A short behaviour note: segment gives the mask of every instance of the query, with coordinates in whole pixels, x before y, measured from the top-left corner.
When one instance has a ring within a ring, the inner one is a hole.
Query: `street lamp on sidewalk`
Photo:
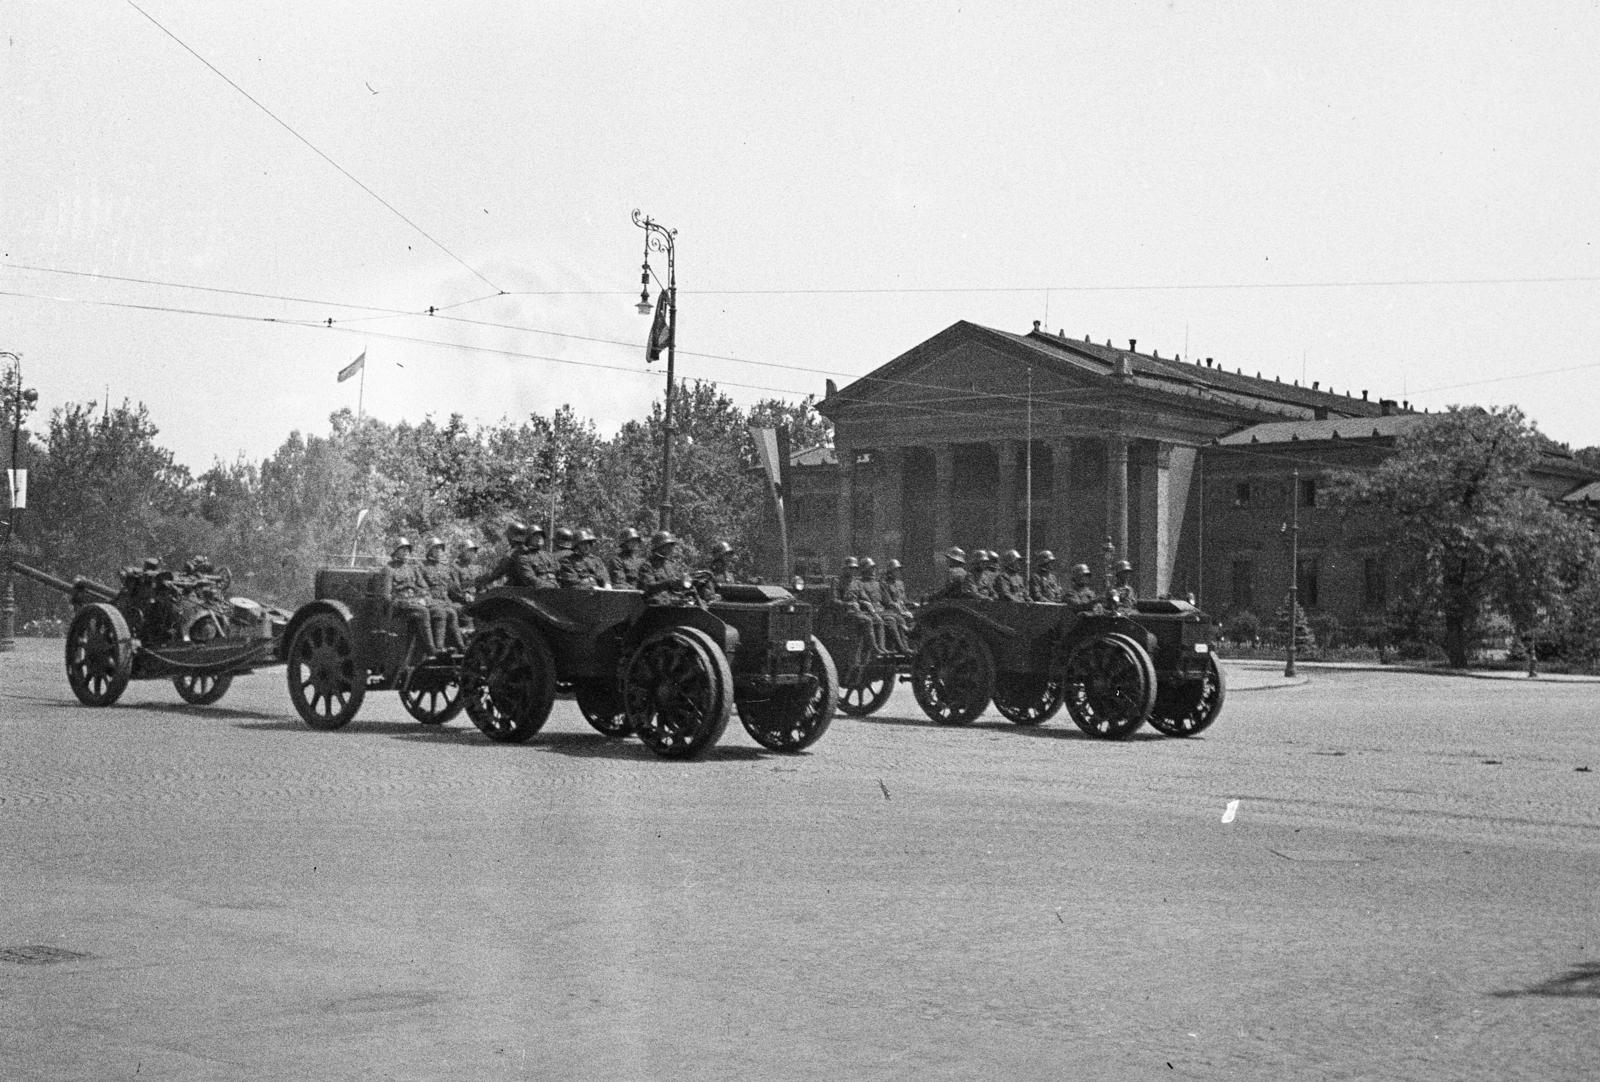
[[[649,284],[652,276],[663,290],[647,348],[647,361],[654,361],[662,350],[662,335],[657,330],[664,330],[664,344],[667,361],[667,382],[665,398],[661,493],[659,507],[659,529],[671,529],[672,497],[672,448],[674,411],[676,300],[675,269],[675,230],[664,227],[635,209],[632,214],[633,223],[645,231],[644,260],[641,273],[641,294],[637,309],[641,315],[649,315],[652,309],[649,298]],[[652,250],[666,252],[669,278],[664,286],[650,269],[649,256]],[[663,329],[660,317],[660,304],[665,304],[666,320]]]

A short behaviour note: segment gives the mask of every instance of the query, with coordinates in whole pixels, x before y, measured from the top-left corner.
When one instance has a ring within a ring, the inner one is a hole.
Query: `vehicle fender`
[[[972,607],[953,601],[936,601],[923,606],[916,614],[917,631],[927,630],[947,624],[975,624],[995,634],[1008,638],[1015,638],[1019,633],[1016,628]]]
[[[721,646],[725,655],[731,658],[739,646],[739,634],[737,629],[725,623],[710,612],[696,606],[653,606],[645,609],[629,628],[623,640],[623,652],[630,651],[646,637],[661,629],[677,626],[693,627],[705,633]]]
[[[572,621],[538,602],[536,593],[531,595],[496,592],[479,598],[462,609],[463,615],[480,622],[516,622],[531,625],[548,636],[551,631],[570,632],[576,628]]]
[[[298,629],[310,616],[319,612],[331,612],[341,617],[347,625],[353,625],[354,619],[352,612],[343,602],[329,599],[322,599],[309,602],[299,607],[290,618],[282,638],[285,644],[291,639]]]

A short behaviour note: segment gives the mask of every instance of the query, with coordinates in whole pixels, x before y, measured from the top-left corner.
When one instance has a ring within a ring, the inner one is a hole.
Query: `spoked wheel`
[[[595,730],[608,737],[625,738],[631,731],[625,709],[622,695],[612,682],[607,680],[580,681],[574,688],[577,703],[584,717]]]
[[[1062,683],[1043,674],[1019,673],[1003,676],[997,680],[993,696],[995,708],[1005,717],[1019,726],[1038,726],[1053,717],[1064,703]]]
[[[366,690],[366,671],[357,660],[351,628],[342,615],[331,611],[317,611],[297,627],[285,650],[289,694],[298,714],[312,729],[331,730],[342,727],[354,718],[362,703]]]
[[[800,687],[776,689],[767,699],[740,699],[738,706],[741,722],[752,738],[768,749],[785,752],[800,752],[819,740],[830,724],[837,701],[837,675],[831,656],[816,636],[809,638],[807,657],[808,683]]]
[[[1226,694],[1225,682],[1222,671],[1214,656],[1209,656],[1205,671],[1199,679],[1161,686],[1158,691],[1156,704],[1148,723],[1164,734],[1173,737],[1192,736],[1206,729],[1220,713]]]
[[[70,687],[82,705],[96,707],[109,706],[117,701],[131,679],[133,648],[130,631],[120,611],[108,604],[95,602],[84,606],[75,614],[68,631],[65,650],[65,664]]]
[[[1144,648],[1126,635],[1106,632],[1081,644],[1067,657],[1062,675],[1067,709],[1080,729],[1092,736],[1107,739],[1119,739],[1130,735],[1150,716],[1156,697],[1156,681],[1153,663]]]
[[[212,704],[222,699],[231,686],[232,674],[181,674],[173,678],[174,685],[180,697],[187,703],[203,706]]]
[[[529,739],[545,724],[553,704],[556,687],[554,659],[542,636],[534,629],[508,624],[488,624],[476,634],[468,645],[462,668],[462,691],[466,711],[476,726],[493,742],[521,743]]]
[[[851,683],[841,685],[838,697],[838,710],[851,717],[863,717],[874,713],[887,703],[894,689],[896,674],[892,668],[887,670],[864,667],[852,674]]]
[[[459,715],[465,706],[458,674],[454,666],[445,664],[433,665],[426,663],[409,670],[399,689],[402,705],[413,718],[424,725],[441,725]]]
[[[677,627],[661,630],[646,638],[627,663],[622,684],[626,715],[632,729],[652,752],[667,759],[691,757],[714,745],[725,730],[733,703],[731,671],[723,651],[708,635],[692,627]]]
[[[929,718],[940,724],[956,725],[969,723],[981,714],[989,702],[994,683],[994,664],[989,648],[972,630],[946,624],[931,631],[918,646],[912,662],[912,688],[917,701]]]

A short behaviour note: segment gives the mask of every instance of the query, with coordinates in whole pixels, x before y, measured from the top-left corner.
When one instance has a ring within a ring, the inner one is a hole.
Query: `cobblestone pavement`
[[[1600,725],[1593,686],[1328,670],[1297,686],[1251,690],[1243,667],[1221,720],[1201,738],[1093,742],[1062,719],[1029,731],[990,714],[968,728],[930,726],[903,688],[877,718],[839,721],[809,755],[764,752],[737,727],[704,762],[670,763],[593,733],[566,701],[534,744],[493,746],[461,719],[438,732],[411,723],[392,694],[373,695],[347,730],[318,734],[294,719],[278,669],[242,678],[216,707],[184,707],[168,683],[136,683],[117,707],[92,711],[71,700],[55,643],[26,640],[0,660],[0,1070],[5,1079],[400,1079],[1165,1078],[1580,1079],[1600,1056]]]

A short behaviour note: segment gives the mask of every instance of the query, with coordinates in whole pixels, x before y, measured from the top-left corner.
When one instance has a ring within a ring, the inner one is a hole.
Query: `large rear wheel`
[[[354,718],[362,703],[366,689],[366,670],[357,660],[351,627],[340,613],[325,610],[315,612],[296,628],[285,649],[287,682],[291,700],[301,718],[314,729],[331,730],[342,727]]]
[[[1105,633],[1084,641],[1067,656],[1062,676],[1067,708],[1074,722],[1085,733],[1102,739],[1122,739],[1138,729],[1151,714],[1156,696],[1156,678],[1153,663],[1144,648],[1128,636],[1118,633]]]
[[[1204,673],[1197,679],[1172,684],[1170,688],[1164,684],[1159,688],[1155,708],[1148,722],[1165,735],[1175,737],[1190,737],[1209,727],[1219,714],[1226,696],[1225,679],[1216,658],[1210,655]]]
[[[706,633],[692,627],[673,627],[652,633],[630,656],[623,676],[622,689],[627,719],[636,735],[654,753],[665,758],[687,758],[714,746],[726,728],[733,703],[731,670],[721,648]]]
[[[536,629],[517,624],[501,623],[482,626],[468,645],[462,666],[462,692],[467,713],[477,727],[493,742],[523,743],[537,733],[549,716],[556,690],[555,662],[549,647]]]
[[[857,667],[850,683],[841,685],[837,703],[839,711],[851,717],[863,717],[873,714],[884,706],[892,695],[897,674],[892,667],[868,666]]]
[[[424,725],[442,725],[460,714],[465,705],[457,668],[441,659],[440,663],[426,662],[407,671],[399,690],[402,705],[413,718]]]
[[[1063,704],[1063,691],[1061,683],[1045,674],[1027,673],[1012,673],[1000,677],[996,682],[993,699],[995,707],[1004,717],[1018,725],[1030,727],[1040,725],[1055,715]]]
[[[131,633],[120,611],[106,603],[94,602],[80,608],[69,626],[65,650],[65,662],[69,686],[83,706],[102,707],[114,704],[126,688],[131,677],[133,649]]]
[[[979,716],[990,702],[994,683],[994,663],[990,650],[976,632],[964,627],[946,624],[930,631],[919,643],[912,661],[912,688],[917,701],[929,718],[940,724],[956,725],[969,723]]]
[[[837,674],[831,657],[817,637],[811,636],[808,645],[807,683],[797,687],[785,687],[774,690],[767,698],[739,700],[738,706],[741,722],[752,738],[768,749],[784,752],[799,752],[814,744],[826,731],[831,721],[837,701]]]

